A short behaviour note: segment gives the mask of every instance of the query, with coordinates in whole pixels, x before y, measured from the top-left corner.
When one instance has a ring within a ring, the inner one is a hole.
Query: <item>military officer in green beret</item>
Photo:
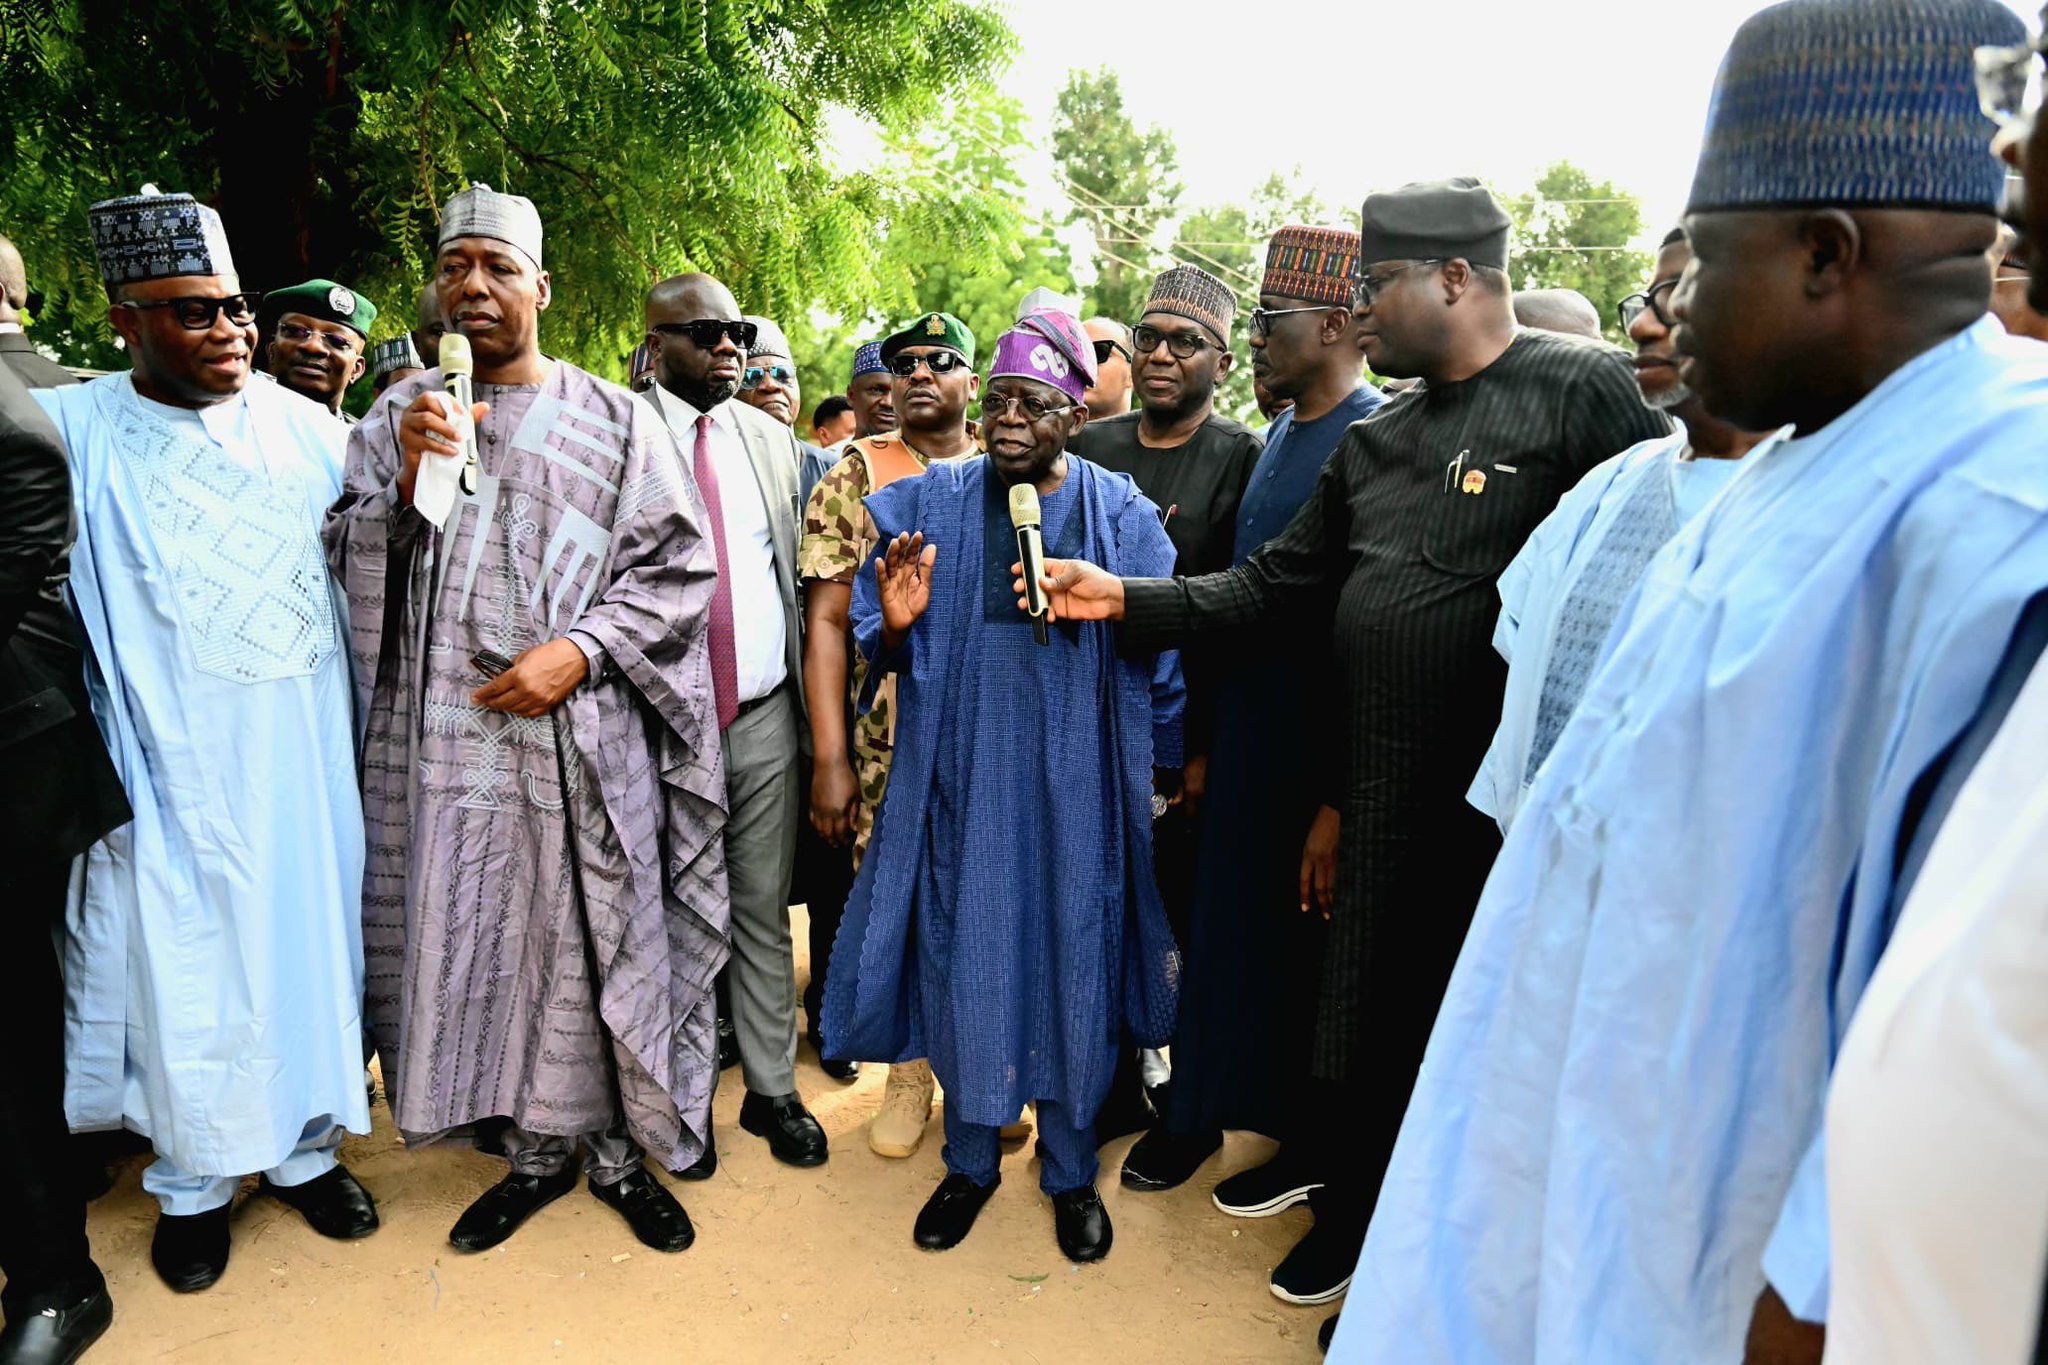
[[[378,311],[368,299],[346,286],[328,280],[316,279],[264,295],[259,309],[259,329],[270,338],[265,355],[267,370],[279,384],[328,408],[344,423],[352,426],[356,419],[340,410],[347,388],[366,372],[368,335]]]

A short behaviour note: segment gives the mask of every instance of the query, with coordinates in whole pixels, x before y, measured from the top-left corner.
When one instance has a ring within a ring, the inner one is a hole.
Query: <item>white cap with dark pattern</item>
[[[231,276],[236,273],[220,214],[184,193],[164,194],[153,185],[144,185],[140,194],[94,203],[89,210],[89,222],[103,283],[112,286],[180,276]]]

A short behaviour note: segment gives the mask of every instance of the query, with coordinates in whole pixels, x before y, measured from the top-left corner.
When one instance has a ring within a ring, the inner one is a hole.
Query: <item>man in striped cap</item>
[[[855,416],[855,438],[863,438],[894,431],[899,423],[894,401],[893,377],[881,356],[882,343],[878,340],[861,345],[855,352],[846,394]]]
[[[1180,1185],[1221,1143],[1221,1129],[1252,1129],[1281,1139],[1276,1158],[1219,1184],[1214,1202],[1235,1217],[1264,1217],[1311,1198],[1344,1153],[1328,1151],[1330,1101],[1308,1075],[1315,1023],[1314,993],[1303,988],[1319,971],[1327,929],[1321,916],[1300,913],[1305,841],[1310,849],[1312,891],[1328,902],[1342,794],[1327,758],[1333,669],[1327,636],[1287,621],[1233,643],[1232,661],[1219,675],[1205,808],[1167,1112],[1126,1157],[1121,1180],[1128,1189],[1163,1190]],[[1344,433],[1379,407],[1383,397],[1362,378],[1351,292],[1360,246],[1359,233],[1335,227],[1286,226],[1271,239],[1250,332],[1254,372],[1276,399],[1293,403],[1271,426],[1237,516],[1230,562],[1240,564],[1295,517]]]
[[[1052,565],[1059,613],[1122,616],[1127,645],[1140,648],[1304,612],[1333,622],[1344,725],[1323,742],[1340,753],[1331,783],[1342,845],[1308,890],[1331,917],[1311,1070],[1332,1086],[1325,1139],[1344,1153],[1315,1200],[1316,1224],[1271,1276],[1273,1293],[1289,1303],[1324,1303],[1345,1292],[1430,1030],[1499,835],[1463,798],[1499,714],[1505,672],[1490,643],[1499,607],[1495,579],[1560,496],[1601,459],[1669,429],[1644,403],[1623,353],[1514,326],[1506,269],[1509,217],[1477,181],[1458,177],[1369,195],[1363,208],[1355,324],[1367,363],[1379,375],[1414,375],[1422,382],[1343,435],[1302,512],[1240,565],[1209,576],[1156,581],[1116,581],[1085,565]]]

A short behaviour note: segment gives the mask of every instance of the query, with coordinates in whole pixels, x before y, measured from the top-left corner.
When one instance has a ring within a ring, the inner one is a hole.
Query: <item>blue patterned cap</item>
[[[853,360],[850,380],[856,380],[868,374],[889,373],[881,358],[881,344],[880,340],[864,344],[857,348]]]
[[[1717,75],[1688,213],[1807,206],[1925,208],[1994,213],[2000,204],[2005,172],[1989,149],[1995,128],[1978,104],[1972,54],[1978,45],[2017,45],[2027,38],[2020,18],[1995,0],[1786,0],[1746,20],[1738,31]]]

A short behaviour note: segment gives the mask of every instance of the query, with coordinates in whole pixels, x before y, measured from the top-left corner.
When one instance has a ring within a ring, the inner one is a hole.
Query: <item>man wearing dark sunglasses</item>
[[[340,408],[348,388],[366,372],[368,335],[379,311],[369,300],[352,289],[329,280],[317,279],[266,294],[258,311],[259,333],[269,336],[267,354],[270,375],[283,386],[322,405],[351,427],[357,419]]]
[[[368,1132],[362,1061],[360,925],[365,831],[358,789],[346,618],[338,616],[320,541],[321,513],[340,494],[345,430],[321,408],[250,377],[255,301],[240,288],[219,216],[187,195],[144,194],[94,205],[90,219],[114,323],[135,368],[87,384],[37,391],[71,454],[79,519],[68,594],[106,689],[98,719],[136,818],[125,834],[95,850],[66,958],[71,1019],[67,1110],[80,1129],[126,1127],[149,1138],[158,1156],[142,1180],[160,1204],[151,1262],[170,1288],[189,1293],[215,1284],[229,1260],[231,1205],[245,1173],[264,1172],[263,1188],[330,1238],[362,1238],[379,1225],[373,1200],[336,1159],[345,1131]]]
[[[1083,328],[1092,344],[1097,367],[1096,380],[1088,389],[1086,400],[1091,420],[1100,420],[1130,412],[1134,385],[1131,328],[1112,318],[1098,316],[1084,321]]]
[[[754,407],[794,433],[802,405],[802,390],[790,343],[778,324],[763,316],[748,316],[743,320],[756,326],[756,338],[748,354],[737,397],[740,401]],[[797,442],[801,457],[799,476],[800,497],[808,498],[811,489],[838,458],[799,437]]]

